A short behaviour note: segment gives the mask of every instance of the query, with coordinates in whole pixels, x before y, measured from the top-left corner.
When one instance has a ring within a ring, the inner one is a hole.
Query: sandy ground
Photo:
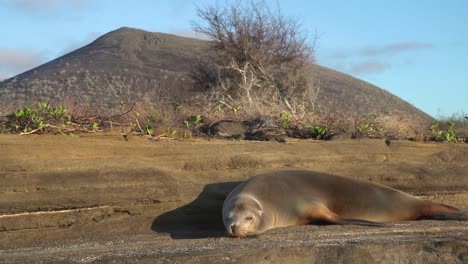
[[[246,263],[329,263],[468,263],[468,223],[455,221],[425,221],[392,223],[385,227],[341,226],[304,226],[272,230],[256,238],[242,239],[229,238],[225,236],[220,215],[222,202],[229,191],[242,181],[259,171],[285,167],[304,168],[334,174],[365,179],[399,189],[420,197],[448,204],[468,212],[468,144],[438,144],[392,140],[388,146],[383,140],[366,139],[322,141],[304,140],[285,143],[269,142],[203,140],[183,141],[151,141],[144,137],[129,137],[127,142],[120,134],[97,134],[78,137],[45,135],[18,136],[0,134],[0,263],[42,263],[46,262],[117,263]]]

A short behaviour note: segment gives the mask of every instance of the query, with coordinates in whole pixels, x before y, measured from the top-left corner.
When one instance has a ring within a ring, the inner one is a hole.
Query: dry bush
[[[440,124],[440,128],[442,129],[446,129],[452,125],[452,129],[456,132],[456,134],[464,135],[468,135],[468,113],[463,112],[465,111],[459,111],[461,112],[454,113],[449,116],[438,115],[437,119],[437,123]]]
[[[279,7],[273,8],[264,1],[239,1],[223,7],[217,5],[197,9],[198,15],[201,19],[202,23],[194,23],[194,30],[209,37],[212,41],[211,48],[203,62],[198,65],[193,74],[194,79],[202,88],[211,92],[209,100],[213,102],[221,102],[224,106],[232,108],[240,106],[253,114],[262,111],[266,108],[271,108],[281,103],[288,107],[290,112],[304,112],[313,110],[318,91],[317,85],[311,77],[311,71],[309,63],[314,60],[314,41],[310,44],[302,33],[300,25],[296,20],[283,16]]]
[[[375,125],[382,130],[383,134],[387,137],[392,138],[405,139],[422,137],[423,129],[416,123],[412,120],[402,115],[387,115],[383,116],[377,116],[374,121]]]

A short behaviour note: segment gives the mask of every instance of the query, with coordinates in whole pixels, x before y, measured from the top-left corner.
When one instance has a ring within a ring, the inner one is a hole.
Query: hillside
[[[131,101],[138,100],[153,104],[168,97],[190,98],[203,91],[196,91],[189,73],[203,56],[209,42],[160,33],[155,33],[124,27],[108,33],[88,45],[24,73],[4,81],[0,83],[0,111],[29,103],[33,100],[57,102],[72,101],[90,109],[108,109],[117,107],[121,100]],[[314,75],[320,79],[320,91],[317,102],[317,111],[367,114],[386,114],[397,113],[415,121],[427,122],[432,121],[431,117],[403,100],[376,86],[342,73],[314,64]]]

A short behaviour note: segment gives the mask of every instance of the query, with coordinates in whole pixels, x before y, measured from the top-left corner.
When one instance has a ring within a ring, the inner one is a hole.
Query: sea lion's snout
[[[231,223],[226,225],[226,230],[229,236],[234,237],[240,236],[239,235],[239,226],[231,222]]]
[[[256,234],[258,229],[258,224],[254,216],[242,216],[246,213],[245,212],[240,215],[239,217],[238,215],[234,217],[234,219],[227,220],[226,227],[227,232],[229,236],[236,237],[244,237]]]
[[[228,232],[229,236],[234,237],[245,237],[249,235],[249,232],[246,230],[245,230],[240,226],[236,224],[231,224],[229,227]]]
[[[235,224],[231,224],[230,227],[232,235],[233,234],[237,233],[236,232],[237,226]]]

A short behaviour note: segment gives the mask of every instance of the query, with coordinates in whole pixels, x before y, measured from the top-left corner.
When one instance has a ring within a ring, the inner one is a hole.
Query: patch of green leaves
[[[316,133],[323,136],[327,134],[328,132],[328,128],[325,126],[314,126],[313,128]]]
[[[356,128],[356,132],[360,133],[361,134],[373,134],[377,131],[375,127],[374,128],[374,124],[369,122],[359,124]]]
[[[186,126],[188,128],[192,126],[197,126],[201,121],[202,123],[203,117],[200,115],[195,115],[197,116],[193,116],[186,120],[184,120],[184,123]]]
[[[219,114],[223,112],[224,110],[221,105],[218,105],[213,112],[215,114]]]
[[[448,142],[457,143],[458,139],[453,128],[456,124],[453,122],[447,122],[446,125],[448,126],[447,129],[442,129],[440,125],[441,124],[436,123],[432,124],[429,128],[433,137],[432,137],[435,141],[440,142]]]
[[[61,133],[71,133],[72,131],[87,132],[95,131],[99,129],[99,122],[90,121],[94,118],[87,119],[83,118],[81,119],[82,123],[78,124],[73,122],[73,118],[71,114],[67,114],[68,110],[62,105],[53,106],[48,103],[38,102],[33,107],[26,106],[21,108],[6,116],[6,121],[2,122],[3,132],[17,133],[22,134],[44,133],[48,132]]]
[[[168,131],[169,135],[174,136],[177,134],[177,130],[173,128],[168,128]]]
[[[291,116],[291,114],[283,112],[279,115],[281,121],[280,124],[280,128],[284,130],[288,129],[291,126],[288,120]]]
[[[326,126],[322,125],[318,125],[314,126],[310,126],[306,128],[306,132],[309,137],[312,137],[316,139],[329,139],[331,135],[329,130]]]

